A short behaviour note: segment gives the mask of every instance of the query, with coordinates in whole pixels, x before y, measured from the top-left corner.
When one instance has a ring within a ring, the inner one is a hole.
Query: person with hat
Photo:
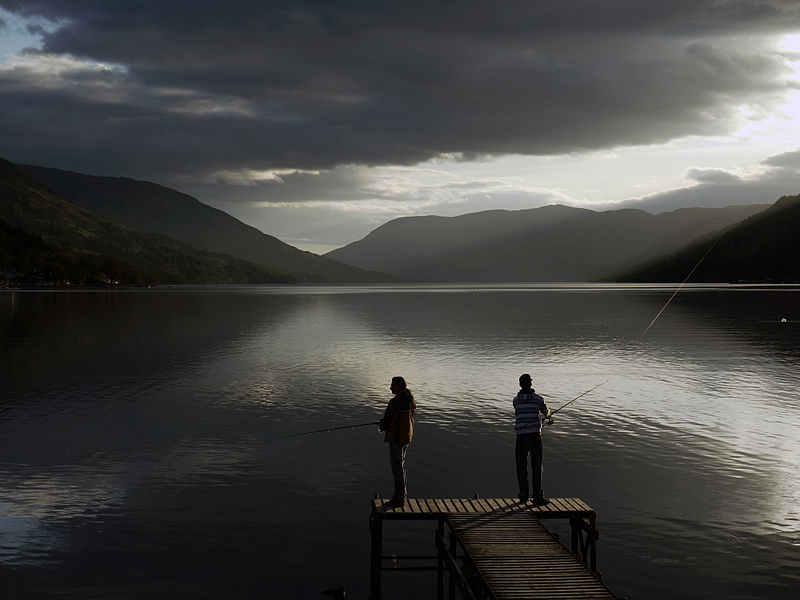
[[[543,495],[542,486],[543,447],[541,438],[542,424],[541,414],[552,423],[551,412],[543,398],[536,394],[532,386],[532,377],[527,373],[519,376],[520,391],[514,398],[516,444],[515,451],[517,476],[519,488],[519,502],[526,502],[531,498],[536,505],[545,505],[550,500]],[[528,487],[528,456],[530,456],[530,464],[532,476],[531,488]]]

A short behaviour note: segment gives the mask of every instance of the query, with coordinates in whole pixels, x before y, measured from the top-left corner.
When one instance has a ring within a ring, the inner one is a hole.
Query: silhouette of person
[[[407,449],[412,440],[416,410],[415,400],[403,377],[392,377],[390,389],[394,396],[388,404],[384,416],[379,422],[379,429],[385,433],[384,441],[389,443],[389,450],[390,464],[394,482],[394,492],[392,498],[385,506],[391,507],[403,506],[407,498],[407,478],[405,462]]]
[[[516,444],[515,451],[517,476],[519,488],[519,502],[526,502],[531,498],[536,505],[547,504],[550,500],[543,495],[542,484],[543,449],[541,435],[542,421],[540,414],[549,420],[552,413],[541,396],[537,395],[532,387],[532,377],[528,374],[524,374],[519,377],[520,391],[514,398]],[[528,456],[530,456],[530,464],[532,476],[531,490],[528,486]]]

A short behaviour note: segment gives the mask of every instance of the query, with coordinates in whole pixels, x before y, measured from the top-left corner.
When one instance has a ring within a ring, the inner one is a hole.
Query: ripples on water
[[[410,492],[417,497],[515,496],[511,399],[519,373],[532,370],[535,386],[555,409],[600,382],[597,390],[564,409],[546,433],[545,490],[549,495],[580,496],[599,511],[599,561],[607,586],[632,598],[794,598],[800,585],[800,410],[797,405],[800,350],[798,291],[712,288],[684,290],[644,338],[642,332],[672,292],[658,287],[539,286],[473,289],[457,287],[288,287],[171,289],[109,293],[3,293],[0,297],[2,384],[0,391],[0,578],[13,597],[223,598],[318,597],[321,589],[343,585],[354,598],[368,596],[368,499],[378,490],[391,491],[385,445],[372,426],[288,439],[286,434],[378,419],[389,398],[388,381],[395,373],[407,377],[420,405],[418,430],[409,455]],[[434,597],[435,588],[430,577],[386,574],[385,597]],[[429,530],[387,528],[387,550],[432,551]]]

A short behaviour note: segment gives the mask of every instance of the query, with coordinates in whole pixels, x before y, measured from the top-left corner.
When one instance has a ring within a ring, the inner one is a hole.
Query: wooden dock
[[[537,598],[612,599],[618,598],[602,583],[596,568],[596,543],[598,536],[595,511],[578,498],[554,498],[547,505],[537,506],[510,498],[475,498],[469,499],[409,499],[403,507],[386,507],[387,500],[373,498],[370,518],[371,546],[371,599],[379,600],[381,596],[381,571],[390,569],[437,570],[438,599],[443,600],[445,595],[444,572],[449,574],[447,597],[453,600],[457,590],[464,599],[493,598],[500,600]],[[387,520],[437,520],[438,528],[435,536],[437,551],[435,556],[383,556],[383,522]],[[571,526],[571,545],[569,550],[541,524],[541,519],[568,519]],[[437,561],[434,567],[397,567],[403,559],[431,559]],[[386,559],[392,559],[392,566],[383,566]]]

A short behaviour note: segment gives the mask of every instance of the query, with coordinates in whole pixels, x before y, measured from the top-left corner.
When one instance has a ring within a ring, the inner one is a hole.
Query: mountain
[[[414,281],[479,282],[589,281],[607,278],[616,273],[631,269],[647,260],[676,251],[701,236],[721,230],[765,209],[767,205],[683,209],[657,215],[633,209],[600,212],[551,204],[540,208],[514,211],[494,210],[453,217],[411,217],[396,219],[378,228],[361,240],[326,254],[336,260],[363,268],[395,274]]]
[[[623,273],[616,278],[623,281],[683,281],[697,264],[697,268],[691,275],[691,281],[712,282],[800,282],[800,202],[800,196],[784,196],[766,210],[749,218],[718,236],[708,237],[664,259],[653,262],[644,267]]]
[[[110,280],[126,283],[286,283],[294,281],[291,275],[273,270],[233,257],[195,248],[160,234],[138,232],[110,221],[60,198],[44,185],[8,161],[0,159],[0,266],[8,279],[29,279],[95,284]]]
[[[352,265],[348,265],[296,248],[241,222],[228,214],[205,204],[191,196],[157,184],[120,177],[100,177],[56,169],[29,165],[19,165],[26,173],[45,184],[59,196],[74,204],[106,218],[136,230],[163,234],[197,247],[227,254],[273,269],[290,272],[300,281],[340,283],[383,282],[397,279],[378,273],[369,273]]]

